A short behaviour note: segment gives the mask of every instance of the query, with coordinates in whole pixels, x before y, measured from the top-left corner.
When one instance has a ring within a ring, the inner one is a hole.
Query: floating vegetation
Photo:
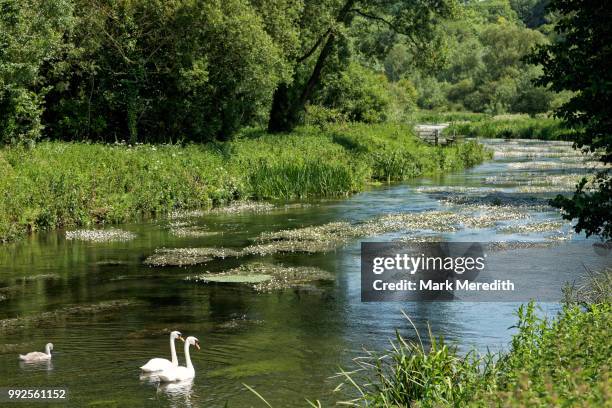
[[[172,219],[198,218],[204,216],[207,212],[203,210],[176,210],[171,212],[168,216],[171,220]]]
[[[561,231],[557,231],[552,234],[546,235],[544,238],[548,240],[555,241],[566,241],[571,240],[574,234],[572,230],[570,230],[566,232]]]
[[[417,187],[415,190],[419,192],[430,193],[442,192],[446,193],[447,192],[466,193],[470,194],[477,193],[488,193],[504,191],[498,188],[486,187],[460,186],[449,186],[441,185],[439,186],[425,186]]]
[[[265,213],[279,208],[271,204],[266,202],[252,201],[235,201],[226,206],[218,207],[209,210],[209,213],[214,214],[236,214],[248,212],[257,213]]]
[[[461,205],[477,205],[500,206],[509,206],[531,211],[550,211],[555,210],[548,204],[548,199],[540,197],[535,197],[530,195],[517,193],[500,193],[482,196],[477,196],[456,194],[442,195],[436,198],[443,203]]]
[[[12,294],[20,291],[24,288],[20,285],[14,285],[10,286],[0,287],[0,294],[4,295],[5,301]]]
[[[405,243],[418,243],[439,242],[444,242],[444,237],[440,235],[406,235],[401,237],[394,240],[395,241]]]
[[[216,326],[218,329],[227,330],[232,330],[239,329],[246,326],[255,325],[260,325],[264,323],[262,320],[249,319],[244,315],[239,317],[233,318]]]
[[[520,224],[509,226],[505,226],[499,229],[499,232],[512,234],[513,233],[534,233],[556,231],[561,231],[565,223],[558,221],[544,221],[540,222],[525,224]]]
[[[45,280],[54,279],[58,279],[61,277],[57,274],[54,273],[50,274],[40,274],[28,276],[24,276],[20,278],[18,278],[18,281],[28,282],[32,281]]]
[[[531,193],[535,194],[544,193],[554,193],[567,191],[571,191],[576,188],[574,187],[555,185],[548,186],[520,186],[516,188],[516,191],[522,193]]]
[[[236,283],[247,284],[257,291],[264,292],[298,286],[317,281],[329,281],[334,279],[334,276],[329,272],[313,267],[292,267],[279,264],[257,263],[242,264],[238,267],[218,274],[211,274],[207,273],[189,277],[184,280],[189,281],[207,283],[215,282],[218,283]]]
[[[494,226],[501,221],[526,219],[530,217],[528,210],[524,207],[505,205],[477,204],[469,204],[461,207],[460,210],[470,214],[469,216],[465,216],[462,223],[465,227],[477,229],[478,228],[489,228]]]
[[[242,255],[241,251],[225,248],[201,247],[203,248],[164,248],[156,249],[154,254],[145,259],[143,263],[150,266],[187,266],[205,263],[216,258],[237,257]]]
[[[96,265],[101,266],[113,266],[128,265],[129,263],[128,261],[118,260],[101,260],[103,261],[99,261],[95,262]]]
[[[287,252],[304,252],[308,253],[325,252],[331,251],[345,244],[351,239],[361,236],[361,233],[358,227],[347,222],[332,222],[332,223],[289,230],[284,230],[273,232],[265,232],[260,235],[255,244],[245,248],[244,252],[248,254],[265,255]]]
[[[53,311],[40,313],[28,316],[0,320],[0,332],[9,332],[21,329],[27,326],[47,325],[50,321],[55,321],[64,318],[86,314],[95,314],[113,311],[136,304],[137,302],[126,300],[112,300],[110,301],[105,301],[93,304],[87,304],[68,306]]]
[[[494,151],[494,158],[518,158],[516,157],[525,158],[555,158],[578,157],[583,157],[580,153],[576,154],[576,153],[570,151],[566,152],[560,151],[556,152],[546,151],[527,151],[516,150],[512,151]]]
[[[402,231],[413,231],[421,233],[425,231],[438,232],[453,232],[463,228],[490,228],[500,221],[507,220],[524,219],[529,217],[527,210],[508,206],[500,206],[479,204],[467,206],[462,212],[452,211],[431,211],[390,214],[359,224],[353,224],[346,222],[334,222],[326,224],[295,229],[263,233],[257,238],[256,243],[244,249],[245,254],[269,255],[276,253],[299,252],[311,253],[332,251],[355,239]],[[427,239],[427,234],[418,234],[415,239]]]
[[[521,174],[492,176],[485,178],[485,183],[494,185],[503,184],[512,184],[520,186],[543,186],[574,187],[582,178],[588,176],[585,174],[574,173],[559,175],[543,175],[540,173],[523,173]]]
[[[555,169],[578,169],[582,168],[587,169],[599,169],[609,167],[602,162],[592,161],[578,161],[569,163],[556,161],[530,161],[528,162],[523,162],[511,163],[507,166],[511,169],[536,169],[540,170]]]
[[[66,231],[66,240],[76,240],[94,242],[123,242],[131,240],[135,238],[136,234],[128,231],[117,229],[106,229],[102,230],[80,230]]]
[[[245,275],[235,274],[216,274],[214,275],[199,275],[196,279],[192,279],[201,282],[205,282],[228,283],[242,283],[253,284],[268,281],[273,279],[273,275],[259,274]]]
[[[487,250],[492,251],[502,251],[524,249],[536,249],[549,248],[559,244],[555,242],[515,241],[508,241],[506,242],[491,242],[487,243]]]

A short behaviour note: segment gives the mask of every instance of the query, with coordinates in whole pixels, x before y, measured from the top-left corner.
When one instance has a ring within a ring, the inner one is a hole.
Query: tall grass
[[[472,352],[466,356],[459,355],[456,350],[430,334],[429,345],[424,347],[420,340],[408,341],[399,335],[387,354],[381,356],[371,352],[356,360],[357,370],[340,374],[346,379],[342,385],[352,387],[357,397],[343,404],[357,406],[396,407],[486,407],[567,406],[599,407],[609,403],[612,390],[610,371],[612,363],[612,344],[609,339],[609,323],[612,318],[612,306],[608,301],[582,307],[567,304],[553,320],[537,317],[534,304],[521,306],[518,311],[518,333],[513,337],[510,350],[499,355],[487,354],[478,358]]]
[[[333,126],[324,131],[313,127],[303,127],[290,134],[270,135],[258,130],[245,130],[234,141],[207,145],[111,145],[57,142],[43,142],[30,149],[23,147],[6,147],[0,150],[0,241],[9,241],[30,231],[59,227],[123,222],[138,217],[165,213],[177,209],[206,208],[239,199],[284,199],[346,195],[362,190],[367,182],[377,180],[398,181],[417,176],[456,170],[482,162],[489,154],[478,144],[468,143],[446,148],[428,146],[418,141],[407,126],[386,124],[382,125],[351,125]]]
[[[460,135],[472,137],[491,138],[509,138],[532,139],[555,140],[571,140],[571,133],[562,127],[562,122],[556,119],[550,118],[534,118],[518,116],[507,118],[493,118],[489,120],[484,120],[465,122],[452,123],[445,131],[449,134],[454,133]]]

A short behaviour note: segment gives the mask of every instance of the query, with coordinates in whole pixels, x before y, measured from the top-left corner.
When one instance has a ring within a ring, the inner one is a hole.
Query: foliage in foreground
[[[349,383],[356,387],[361,397],[350,402],[356,406],[395,407],[466,407],[584,406],[589,407],[608,406],[612,389],[610,370],[612,362],[612,344],[609,339],[609,323],[612,318],[612,305],[608,302],[586,305],[566,304],[560,314],[551,320],[537,317],[534,303],[518,308],[518,332],[513,338],[509,352],[496,356],[488,354],[478,359],[473,353],[463,357],[441,339],[431,338],[431,345],[426,347],[420,342],[407,341],[399,335],[389,354],[381,356],[371,353],[364,358],[356,360],[361,369],[351,373],[343,373]]]
[[[165,213],[177,209],[205,208],[238,199],[285,199],[345,195],[361,190],[368,181],[397,181],[421,175],[458,170],[481,162],[488,154],[479,144],[467,143],[445,148],[428,146],[416,140],[407,126],[393,125],[344,125],[328,127],[324,131],[313,127],[300,128],[290,134],[270,135],[258,130],[245,130],[235,141],[202,145],[110,145],[56,142],[43,142],[30,149],[23,146],[8,146],[0,151],[0,241],[7,241],[28,231],[58,227],[121,222],[137,217]]]
[[[610,69],[612,32],[609,22],[612,17],[612,9],[608,3],[600,1],[554,0],[550,4],[551,11],[559,13],[561,17],[555,28],[559,38],[554,43],[540,46],[531,58],[532,62],[543,66],[543,74],[537,82],[541,85],[550,85],[555,91],[573,91],[573,96],[556,110],[555,114],[562,119],[565,126],[574,131],[574,138],[576,147],[596,153],[604,163],[612,164],[612,86],[612,69]],[[589,193],[584,190],[585,182],[579,185],[573,197],[559,196],[551,203],[562,210],[564,218],[570,220],[577,219],[576,232],[585,231],[587,236],[598,235],[605,240],[612,241],[612,173],[607,169],[597,175],[597,191]]]

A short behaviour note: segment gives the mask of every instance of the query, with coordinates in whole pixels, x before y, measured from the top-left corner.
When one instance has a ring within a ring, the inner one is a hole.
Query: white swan
[[[165,370],[158,374],[158,377],[161,382],[168,382],[183,381],[195,378],[195,370],[193,365],[191,361],[189,350],[190,345],[194,345],[199,351],[200,347],[199,342],[197,338],[191,336],[186,339],[184,348],[185,354],[186,366],[180,366]]]
[[[45,347],[45,351],[44,353],[36,351],[23,355],[20,354],[19,357],[20,360],[28,362],[47,361],[51,359],[51,350],[53,350],[53,343],[47,343]]]
[[[140,367],[141,371],[148,373],[166,370],[171,368],[178,367],[178,360],[175,348],[175,339],[179,339],[184,341],[183,337],[179,331],[172,331],[170,337],[171,361],[163,358],[153,358],[149,360],[146,364]]]

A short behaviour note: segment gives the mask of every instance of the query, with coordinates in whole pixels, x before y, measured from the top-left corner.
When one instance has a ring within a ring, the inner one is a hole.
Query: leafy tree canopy
[[[551,9],[561,15],[556,25],[557,41],[540,47],[530,60],[543,66],[543,76],[537,81],[541,84],[549,84],[556,91],[569,90],[574,92],[573,96],[565,103],[557,109],[556,113],[573,132],[576,147],[596,154],[602,162],[608,164],[612,163],[612,45],[612,8],[606,1],[580,0],[553,0],[550,5]],[[609,170],[604,170],[597,175],[595,192],[589,192],[584,182],[578,185],[576,193],[570,199],[559,195],[553,203],[563,210],[566,219],[577,219],[576,231],[585,231],[587,235],[596,234],[607,240],[612,239],[612,183]]]

